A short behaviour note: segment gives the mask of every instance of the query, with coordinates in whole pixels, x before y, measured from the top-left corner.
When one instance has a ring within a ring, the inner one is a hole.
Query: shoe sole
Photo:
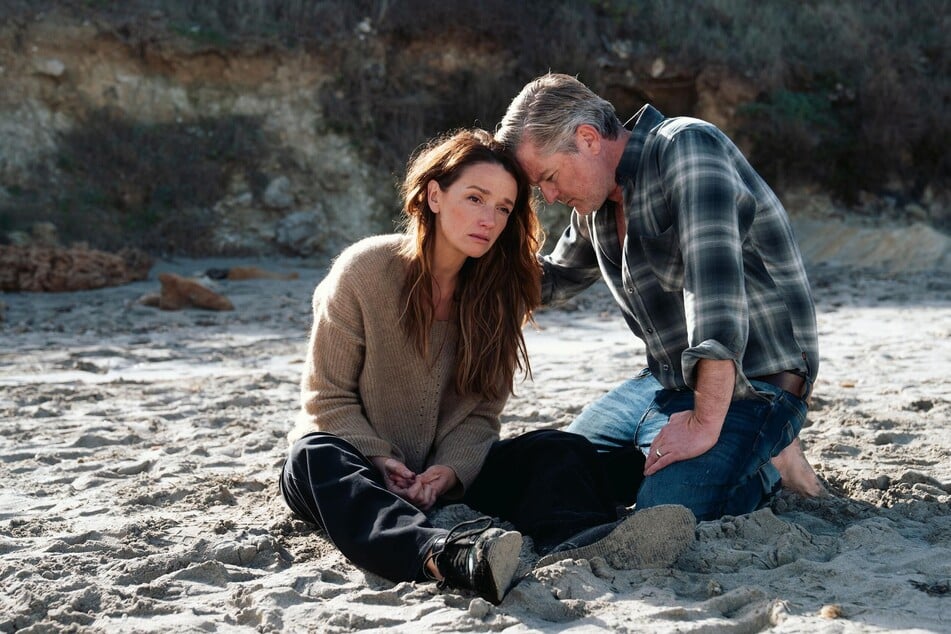
[[[540,559],[534,568],[540,568],[565,559],[589,559],[599,556],[615,569],[655,568],[670,566],[695,540],[696,518],[690,510],[680,505],[661,505],[637,512],[621,521],[609,534],[594,543],[576,548],[548,554]]]
[[[482,556],[491,575],[493,584],[494,597],[485,597],[497,604],[502,600],[510,587],[519,563],[519,557],[523,540],[521,534],[511,531],[507,531],[486,541],[482,548]]]

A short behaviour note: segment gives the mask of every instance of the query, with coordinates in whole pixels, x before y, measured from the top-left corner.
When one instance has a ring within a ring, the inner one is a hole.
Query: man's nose
[[[553,204],[557,200],[558,190],[553,184],[549,183],[544,183],[538,186],[547,204]]]

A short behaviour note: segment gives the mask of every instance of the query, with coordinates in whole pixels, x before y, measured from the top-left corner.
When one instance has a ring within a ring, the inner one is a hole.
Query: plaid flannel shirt
[[[544,257],[543,302],[558,304],[603,277],[612,292],[630,329],[645,342],[649,369],[666,389],[694,388],[698,359],[733,360],[738,371],[734,398],[747,398],[755,393],[748,379],[789,370],[815,379],[819,362],[814,304],[799,249],[782,204],[729,138],[712,124],[685,117],[667,118],[648,104],[626,125],[632,133],[616,171],[616,181],[622,188],[627,227],[623,250],[619,243],[615,219],[620,207],[610,201],[589,216],[574,214],[551,255]]]

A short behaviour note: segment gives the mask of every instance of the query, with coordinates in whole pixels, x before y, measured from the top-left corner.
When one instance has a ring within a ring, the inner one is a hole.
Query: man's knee
[[[733,481],[728,472],[719,465],[709,465],[695,459],[672,464],[644,479],[637,496],[636,505],[637,510],[667,504],[678,504],[688,507],[699,520],[709,520],[722,516]]]

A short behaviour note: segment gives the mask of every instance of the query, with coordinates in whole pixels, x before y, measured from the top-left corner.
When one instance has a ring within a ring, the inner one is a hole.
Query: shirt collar
[[[616,169],[615,179],[617,183],[622,184],[624,180],[633,178],[641,158],[641,154],[649,133],[666,117],[650,104],[645,104],[635,115],[624,124],[625,128],[631,130],[631,134],[626,144],[620,161]]]

